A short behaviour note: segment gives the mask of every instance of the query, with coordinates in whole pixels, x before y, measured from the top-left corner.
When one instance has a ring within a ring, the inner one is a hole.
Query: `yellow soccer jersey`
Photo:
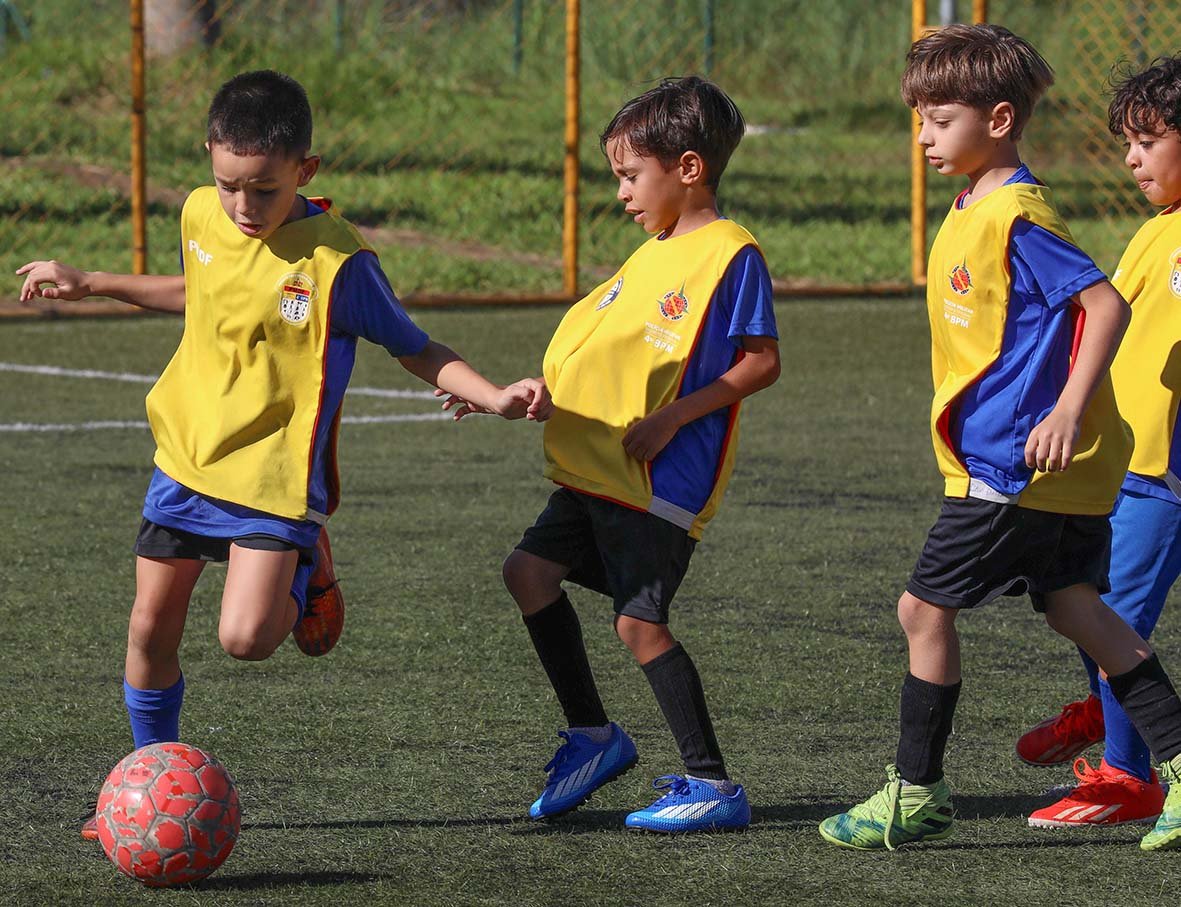
[[[1132,318],[1111,370],[1119,410],[1132,428],[1135,445],[1128,471],[1132,473],[1160,481],[1172,488],[1175,495],[1181,496],[1181,448],[1176,439],[1178,407],[1181,398],[1181,216],[1171,207],[1144,224],[1126,248],[1112,282],[1132,307]]]
[[[618,273],[570,309],[552,338],[544,359],[544,374],[556,408],[545,428],[545,475],[562,485],[660,516],[699,537],[718,506],[732,468],[737,438],[738,404],[685,425],[651,464],[630,458],[622,447],[625,433],[637,420],[715,380],[741,357],[740,335],[776,336],[766,268],[753,237],[733,221],[721,219],[677,238],[649,240],[630,257]],[[724,311],[728,303],[724,291],[736,271],[766,286],[741,326],[735,328]]]
[[[337,273],[348,258],[366,245],[354,229],[333,210],[282,225],[265,243],[242,234],[225,215],[213,186],[195,190],[184,205],[181,221],[186,295],[185,328],[179,347],[147,399],[148,417],[157,446],[155,463],[168,477],[201,494],[287,518],[323,521],[328,514],[310,511],[308,504],[309,473],[316,427],[320,419],[331,293]],[[329,511],[338,495],[331,493]],[[335,451],[335,426],[330,448]]]
[[[1070,303],[1076,293],[1105,277],[1084,254],[1077,250],[1046,189],[1022,167],[1011,181],[966,207],[954,203],[931,250],[927,298],[932,337],[932,367],[935,392],[931,413],[931,433],[947,496],[1013,501],[1024,507],[1052,512],[1096,515],[1109,513],[1125,471],[1131,443],[1117,409],[1109,378],[1104,378],[1082,420],[1072,465],[1063,473],[1037,473],[1024,465],[1024,446],[1032,429],[1054,406],[1069,375],[1072,353],[1081,326],[1080,309]]]

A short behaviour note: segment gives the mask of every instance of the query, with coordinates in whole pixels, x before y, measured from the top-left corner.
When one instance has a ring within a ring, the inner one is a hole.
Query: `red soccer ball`
[[[151,887],[167,887],[195,882],[211,874],[231,853],[240,832],[240,809],[237,789],[231,776],[218,760],[195,747],[181,743],[160,743],[142,747],[129,754],[111,771],[100,793],[96,814],[99,839],[107,856],[122,873]]]

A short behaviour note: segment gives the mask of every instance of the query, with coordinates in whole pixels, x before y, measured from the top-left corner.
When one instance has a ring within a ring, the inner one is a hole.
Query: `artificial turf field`
[[[122,878],[76,830],[108,769],[131,748],[120,688],[126,620],[133,589],[132,545],[153,447],[146,429],[106,423],[143,422],[144,382],[13,370],[13,365],[153,375],[167,363],[181,326],[168,318],[0,322],[0,463],[2,467],[0,622],[5,642],[0,667],[0,901],[6,904],[533,905],[963,904],[1156,905],[1176,903],[1181,854],[1142,855],[1138,827],[1067,833],[1029,829],[1024,820],[1071,771],[1023,766],[1011,751],[1016,735],[1085,690],[1076,656],[1020,599],[1004,600],[961,620],[966,678],[947,764],[960,818],[952,840],[884,855],[843,851],[821,842],[815,824],[880,788],[896,739],[898,689],[906,665],[893,605],[937,509],[941,487],[926,434],[929,376],[925,317],[919,300],[786,301],[777,306],[785,370],[778,384],[747,402],[738,463],[724,507],[708,531],[674,606],[672,626],[699,666],[731,771],[749,790],[755,819],[748,833],[673,839],[623,831],[624,814],[650,801],[650,779],[678,767],[674,746],[642,674],[612,633],[608,600],[573,591],[605,703],[640,746],[641,766],[566,818],[543,825],[522,818],[556,744],[561,715],[499,577],[499,564],[547,499],[537,426],[490,419],[352,422],[341,431],[343,505],[332,521],[334,552],[349,608],[345,634],[332,654],[309,660],[288,643],[263,664],[234,662],[219,649],[215,630],[223,567],[210,566],[197,589],[182,652],[187,690],[181,737],[218,755],[238,780],[244,812],[239,846],[215,876],[189,890],[153,892]],[[535,373],[560,309],[417,311],[415,320],[497,381]],[[379,349],[361,347],[354,387],[422,389]],[[417,416],[436,406],[426,399],[352,395],[345,404],[349,417]],[[1166,666],[1181,672],[1181,635],[1172,605],[1156,638]]]

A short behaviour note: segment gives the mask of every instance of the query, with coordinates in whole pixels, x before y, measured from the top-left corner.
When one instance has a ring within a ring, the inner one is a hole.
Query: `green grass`
[[[896,739],[898,692],[906,657],[893,606],[937,510],[941,487],[927,439],[928,341],[920,303],[851,301],[779,304],[785,376],[745,409],[738,465],[724,507],[699,548],[673,609],[673,627],[699,665],[730,767],[750,791],[756,819],[748,834],[674,839],[630,835],[621,828],[624,813],[648,802],[650,777],[677,768],[675,749],[642,674],[612,633],[609,602],[585,591],[573,591],[607,708],[638,740],[642,765],[568,818],[537,826],[521,818],[540,786],[561,716],[499,576],[499,563],[546,502],[538,427],[491,420],[346,426],[342,438],[344,504],[333,522],[335,551],[349,605],[348,624],[337,651],[313,661],[287,645],[263,664],[236,663],[218,648],[215,631],[223,568],[211,565],[197,588],[182,653],[188,686],[182,736],[218,755],[238,778],[245,824],[237,851],[216,875],[191,891],[149,892],[118,876],[95,847],[77,839],[78,822],[109,767],[131,747],[118,687],[134,575],[130,550],[153,449],[148,432],[0,433],[4,469],[2,622],[6,639],[0,678],[0,852],[6,903],[17,905],[553,905],[570,903],[672,905],[900,903],[1160,905],[1174,899],[1177,857],[1141,855],[1136,828],[1060,834],[1027,828],[1024,818],[1070,770],[1035,770],[1016,761],[1012,741],[1027,727],[1085,690],[1073,648],[1047,630],[1023,599],[998,603],[962,620],[966,684],[947,761],[961,819],[950,842],[881,856],[850,853],[823,844],[814,825],[879,788]],[[163,319],[7,323],[0,332],[0,361],[153,373],[165,364],[179,336],[179,322]],[[422,312],[419,322],[497,380],[535,372],[559,309]],[[0,372],[3,423],[143,418],[143,385]],[[353,384],[412,388],[415,382],[379,349],[362,348]],[[1176,669],[1181,644],[1173,602],[1157,635],[1162,658]],[[351,414],[415,411],[429,403],[352,398]]]
[[[560,3],[525,0],[519,69],[514,69],[512,1],[348,3],[338,33],[331,2],[241,0],[227,5],[220,44],[148,63],[148,173],[151,186],[175,196],[209,180],[203,133],[207,102],[220,82],[242,70],[270,65],[290,71],[307,85],[317,120],[316,148],[326,163],[310,190],[334,197],[345,214],[363,225],[418,231],[425,244],[377,243],[397,291],[558,291],[561,253],[564,13]],[[760,238],[775,277],[826,284],[909,279],[909,116],[896,85],[909,41],[909,11],[905,3],[815,4],[801,0],[714,0],[716,26],[711,74],[731,92],[756,130],[746,136],[721,187],[723,208]],[[113,184],[129,170],[128,12],[125,3],[43,0],[30,11],[33,40],[7,44],[0,146],[0,274],[32,258],[57,257],[87,268],[126,269],[130,266],[130,212],[125,190]],[[1089,67],[1170,48],[1168,30],[1155,18],[1147,38],[1132,19],[1080,53],[1080,33],[1090,24],[1085,3],[993,3],[993,16],[1035,39],[1060,72],[1060,79],[1029,131],[1029,162],[1050,184],[1079,239],[1102,266],[1111,270],[1138,220],[1150,213],[1121,172],[1118,147],[1102,129],[1103,84]],[[701,0],[589,4],[583,12],[582,286],[590,288],[645,238],[621,211],[596,141],[598,132],[621,103],[667,75],[703,70],[707,64]],[[157,199],[149,226],[150,269],[161,274],[176,270],[176,204]],[[931,178],[929,219],[936,226],[960,184]],[[62,163],[99,168],[98,187],[60,171]],[[523,265],[513,253],[536,253],[549,261]],[[1095,111],[1094,121],[1080,121],[1071,104]],[[456,249],[457,241],[480,246],[478,258]],[[1078,153],[1094,145],[1101,165]]]

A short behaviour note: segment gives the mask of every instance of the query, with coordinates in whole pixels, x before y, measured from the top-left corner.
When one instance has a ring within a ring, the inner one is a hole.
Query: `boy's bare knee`
[[[269,657],[275,650],[276,646],[269,641],[262,638],[256,634],[231,631],[220,631],[219,640],[224,651],[235,659],[247,661],[261,661]]]
[[[899,622],[908,637],[929,632],[945,619],[944,609],[924,601],[905,591],[900,598],[897,605],[897,613]]]
[[[648,660],[652,653],[658,654],[676,644],[667,624],[659,624],[622,615],[617,615],[614,622],[614,629],[620,640],[642,661]]]
[[[527,579],[527,571],[520,551],[515,549],[505,558],[502,567],[502,579],[508,591],[516,597],[518,593],[523,587]]]

